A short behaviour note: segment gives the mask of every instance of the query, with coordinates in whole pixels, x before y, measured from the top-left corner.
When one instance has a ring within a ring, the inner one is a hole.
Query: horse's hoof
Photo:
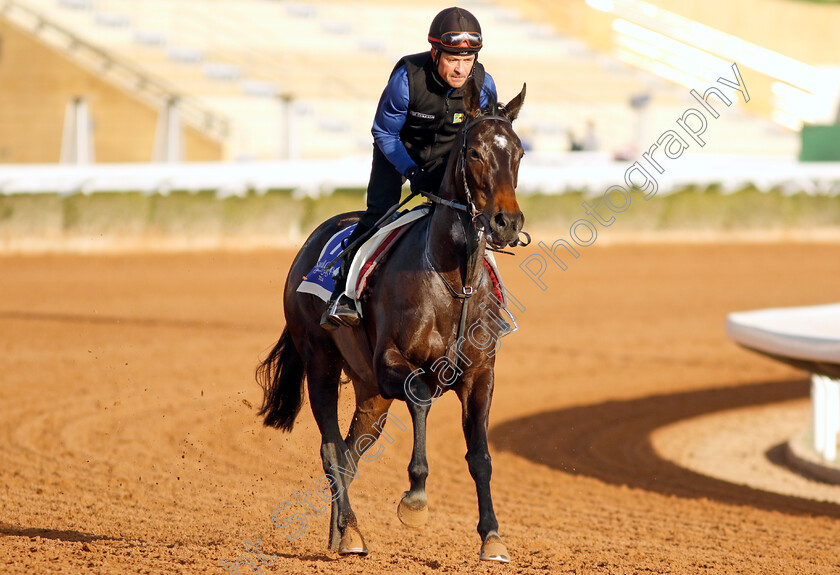
[[[490,534],[484,541],[481,549],[480,556],[480,560],[509,563],[510,559],[506,547],[499,536],[496,534]]]
[[[414,509],[405,502],[405,498],[403,498],[398,505],[397,513],[400,520],[405,526],[412,528],[419,528],[423,526],[427,523],[429,514],[428,511],[428,506],[424,505],[421,509]]]
[[[348,525],[345,530],[340,542],[338,552],[341,555],[349,555],[353,554],[363,556],[368,555],[369,551],[359,530],[355,527]]]

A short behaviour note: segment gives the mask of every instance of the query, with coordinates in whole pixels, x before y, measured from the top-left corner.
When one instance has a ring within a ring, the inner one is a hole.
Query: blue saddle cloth
[[[334,234],[324,246],[314,267],[307,273],[297,291],[315,295],[327,302],[335,287],[335,277],[341,264],[341,260],[337,261],[333,266],[328,268],[327,264],[335,258],[343,249],[342,244],[350,235],[356,227],[355,223]]]

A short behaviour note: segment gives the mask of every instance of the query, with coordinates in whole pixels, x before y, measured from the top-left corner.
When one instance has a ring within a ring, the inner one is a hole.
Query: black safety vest
[[[430,51],[403,57],[395,66],[394,73],[400,66],[405,65],[408,75],[409,95],[408,111],[405,123],[400,133],[400,138],[412,159],[423,169],[431,171],[447,158],[458,132],[466,120],[466,111],[464,101],[464,87],[453,89],[438,75]],[[485,76],[484,67],[477,61],[473,68],[472,75],[476,80],[479,91],[483,87]]]

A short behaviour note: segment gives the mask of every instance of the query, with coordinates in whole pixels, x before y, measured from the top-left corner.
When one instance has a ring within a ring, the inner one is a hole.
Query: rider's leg
[[[377,221],[395,204],[399,202],[403,180],[402,176],[374,143],[371,173],[367,193],[367,210],[362,214],[356,227],[347,240],[347,245],[351,244],[374,226]],[[326,329],[335,329],[339,324],[354,326],[359,323],[359,316],[353,300],[344,294],[346,287],[347,273],[358,246],[345,256],[335,281],[335,287],[320,324]]]

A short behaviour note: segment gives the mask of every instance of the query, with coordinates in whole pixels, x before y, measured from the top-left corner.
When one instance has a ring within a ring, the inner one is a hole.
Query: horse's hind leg
[[[321,454],[324,471],[331,491],[331,515],[329,541],[329,549],[344,554],[367,554],[368,550],[357,524],[356,518],[349,501],[348,488],[356,474],[356,465],[339,429],[337,410],[339,379],[342,366],[339,360],[329,358],[324,354],[315,361],[309,362],[307,366],[307,380],[312,411],[322,436]],[[319,488],[323,484],[319,480]]]
[[[350,449],[350,455],[353,460],[354,466],[357,466],[360,458],[366,461],[374,461],[380,457],[383,448],[381,446],[368,453],[383,432],[384,427],[388,419],[394,420],[404,430],[405,428],[398,419],[388,413],[392,400],[384,398],[378,394],[364,398],[359,397],[357,392],[357,404],[348,434],[345,439],[345,443]],[[384,431],[387,442],[392,443],[393,439],[388,433]]]

